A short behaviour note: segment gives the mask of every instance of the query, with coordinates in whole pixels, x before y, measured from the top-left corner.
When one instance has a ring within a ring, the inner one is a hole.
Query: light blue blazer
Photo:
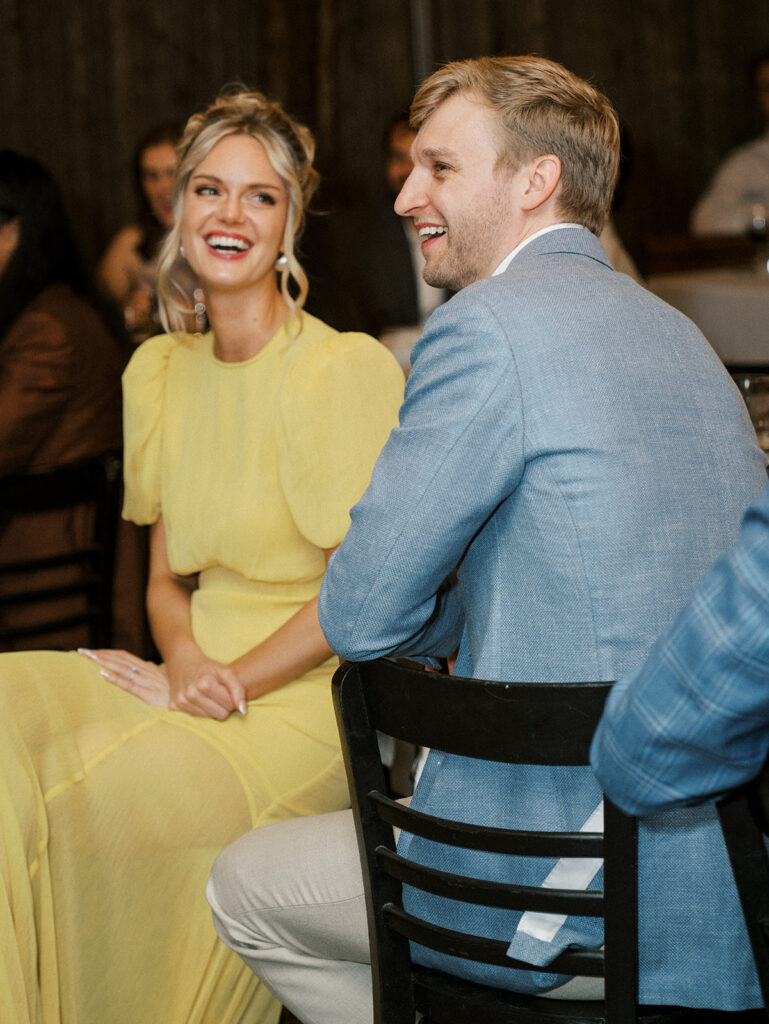
[[[584,229],[565,228],[540,236],[522,250],[504,274],[470,285],[432,315],[414,353],[401,419],[376,464],[370,486],[352,513],[351,530],[329,566],[320,599],[321,624],[332,648],[345,658],[364,660],[398,652],[414,656],[450,653],[459,643],[458,674],[501,680],[549,681],[614,680],[640,667],[656,638],[668,627],[712,562],[737,539],[741,516],[766,483],[765,463],[738,391],[702,335],[690,321],[624,275],[613,272],[597,239]],[[735,890],[712,807],[652,816],[640,828],[640,993],[642,1002],[736,1009],[762,1005]],[[443,816],[516,828],[582,828],[601,799],[591,769],[509,768],[432,752],[417,790],[413,805]],[[571,918],[544,939],[514,912],[490,910],[411,893],[410,900],[438,921],[510,940],[511,956],[545,964],[568,944],[600,945],[594,924]],[[540,885],[554,864],[450,849],[403,836],[410,854],[444,869],[472,867],[477,875]],[[522,991],[554,987],[567,979],[471,964],[416,950],[423,962]],[[457,565],[459,585],[448,591],[441,584]]]

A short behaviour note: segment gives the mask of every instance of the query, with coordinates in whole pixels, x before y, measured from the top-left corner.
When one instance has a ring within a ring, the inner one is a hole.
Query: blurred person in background
[[[182,124],[170,123],[155,127],[142,138],[137,147],[134,159],[134,174],[138,203],[136,220],[122,228],[112,240],[101,260],[99,273],[109,293],[123,311],[126,327],[137,340],[143,340],[160,327],[157,311],[156,292],[156,260],[162,240],[173,225],[172,185],[176,161],[175,147],[181,135]]]
[[[445,289],[434,287],[425,282],[422,273],[424,262],[420,247],[421,241],[412,221],[396,214],[393,205],[412,169],[411,146],[417,133],[410,127],[408,111],[395,114],[388,124],[383,137],[387,192],[372,209],[366,211],[367,233],[374,244],[363,249],[358,267],[361,300],[371,329],[395,355],[404,372],[408,373],[411,350],[431,312],[450,295]]]
[[[7,150],[0,152],[0,477],[34,468],[50,468],[121,447],[120,377],[127,354],[118,341],[122,329],[88,277],[56,183],[38,161]],[[89,526],[85,508],[72,511],[51,511],[0,522],[0,559],[24,560],[25,555],[67,550]],[[116,636],[122,642],[138,644],[143,620],[139,542],[127,529],[120,532],[120,581],[115,601]],[[35,621],[35,605],[1,609],[5,624],[26,624]],[[88,637],[83,627],[44,638],[48,646],[76,646]],[[66,570],[59,570],[53,582],[64,583]],[[5,575],[1,584],[7,588],[13,581]]]
[[[766,220],[769,209],[769,48],[755,56],[750,65],[750,80],[755,99],[764,127],[763,133],[757,138],[735,149],[727,155],[716,171],[702,196],[692,210],[690,225],[691,233],[698,236],[715,235],[754,235],[760,238],[766,236]]]

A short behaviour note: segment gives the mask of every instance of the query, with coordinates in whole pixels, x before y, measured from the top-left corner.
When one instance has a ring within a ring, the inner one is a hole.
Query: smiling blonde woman
[[[316,182],[310,133],[257,92],[227,94],[189,122],[182,140],[174,192],[175,223],[160,259],[160,292],[168,325],[176,328],[195,301],[205,303],[212,330],[205,334],[167,333],[140,345],[124,376],[126,517],[152,526],[148,608],[162,667],[123,651],[18,654],[0,657],[0,815],[5,840],[0,853],[6,903],[0,905],[0,1020],[11,1023],[66,1020],[86,1024],[273,1024],[280,1013],[275,999],[216,937],[203,891],[215,855],[238,835],[268,822],[341,808],[349,804],[328,686],[335,662],[317,623],[316,601],[327,558],[346,532],[350,509],[365,488],[376,457],[396,419],[404,381],[390,353],[367,335],[338,333],[301,310],[307,284],[293,247]],[[183,290],[192,270],[200,290],[198,299]]]

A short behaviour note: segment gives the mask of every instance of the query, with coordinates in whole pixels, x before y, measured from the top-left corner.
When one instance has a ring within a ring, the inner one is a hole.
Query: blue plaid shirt
[[[769,487],[745,515],[737,546],[713,566],[668,634],[656,644],[641,672],[614,685],[592,745],[592,765],[608,796],[629,813],[642,814],[713,798],[757,775],[769,751]]]

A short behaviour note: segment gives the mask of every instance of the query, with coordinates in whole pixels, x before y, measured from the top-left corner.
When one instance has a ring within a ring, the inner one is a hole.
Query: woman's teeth
[[[239,252],[243,252],[250,248],[250,244],[246,240],[234,238],[227,236],[211,236],[206,239],[208,245],[218,251],[226,253]]]

